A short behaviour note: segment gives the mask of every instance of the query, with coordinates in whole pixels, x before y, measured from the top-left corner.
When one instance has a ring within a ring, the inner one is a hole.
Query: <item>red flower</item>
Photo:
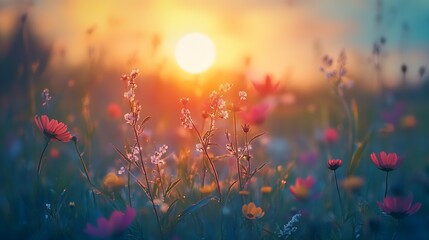
[[[256,90],[261,96],[265,96],[276,93],[278,89],[280,82],[273,84],[272,79],[270,75],[266,75],[264,83],[258,83],[252,82],[253,85]]]
[[[64,142],[68,142],[70,141],[72,137],[65,124],[54,119],[49,120],[49,119],[45,114],[40,117],[36,115],[34,119],[35,122],[38,128],[44,133],[45,137],[49,140],[53,139],[59,141]]]
[[[107,107],[107,111],[109,116],[114,119],[117,119],[121,117],[122,116],[122,112],[121,109],[118,104],[114,103],[110,103]]]
[[[269,105],[267,103],[263,103],[261,104],[252,106],[246,111],[239,112],[242,118],[245,123],[254,124],[256,125],[261,124],[265,121],[269,109]]]
[[[383,151],[384,152],[380,152],[379,157],[374,153],[371,154],[370,157],[375,166],[381,170],[386,171],[386,172],[391,171],[397,168],[400,162],[398,157],[396,153],[391,153],[387,154],[387,153]]]
[[[295,185],[290,186],[289,191],[299,200],[307,200],[310,195],[310,191],[314,184],[314,180],[312,176],[309,176],[305,179],[301,178],[297,178],[296,181]]]
[[[342,165],[342,160],[338,159],[330,159],[332,160],[328,160],[327,165],[328,169],[335,171],[337,169]]]
[[[400,219],[404,218],[409,215],[411,215],[415,213],[421,208],[422,204],[417,202],[417,203],[412,204],[413,197],[411,196],[409,197],[386,197],[383,202],[377,202],[377,204],[385,214],[392,216],[393,218]]]
[[[97,226],[93,226],[91,223],[87,223],[85,231],[88,234],[94,237],[105,238],[112,237],[110,236],[116,237],[120,235],[125,231],[135,218],[136,212],[133,208],[127,207],[125,212],[115,211],[111,214],[110,218],[108,219],[102,217],[98,218],[97,222]]]
[[[323,136],[323,140],[328,143],[334,143],[338,141],[339,137],[338,131],[334,128],[328,128],[324,130]]]

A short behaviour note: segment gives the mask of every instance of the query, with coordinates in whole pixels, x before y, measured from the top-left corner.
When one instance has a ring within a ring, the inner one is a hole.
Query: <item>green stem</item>
[[[201,135],[198,130],[193,121],[190,119],[194,130],[195,130],[198,136],[200,142],[203,146],[203,151],[208,160],[211,167],[212,168],[216,183],[219,197],[219,201],[221,204],[222,200],[220,186],[218,174],[213,162],[207,150],[207,147],[201,136]]]
[[[237,132],[236,119],[236,115],[234,110],[233,115],[233,119],[234,135],[235,147],[234,145],[235,150],[235,154],[237,169],[238,178],[239,182],[239,190],[242,190],[242,180],[240,166],[240,158],[238,152],[238,143]]]
[[[47,139],[45,143],[45,145],[42,152],[40,157],[39,160],[38,165],[37,172],[38,178],[40,175],[42,163],[42,160],[45,152],[50,142],[50,139]]]
[[[336,93],[339,98],[342,105],[346,114],[348,125],[348,144],[349,144],[348,148],[350,155],[350,159],[352,158],[354,150],[354,143],[355,133],[353,116],[351,111],[349,105],[341,94],[336,89]]]
[[[162,179],[161,173],[160,169],[159,164],[156,164],[159,177],[160,181],[160,183],[164,199],[165,199],[165,194],[166,194],[164,186]]]
[[[338,184],[336,172],[336,170],[334,170],[334,174],[336,186],[336,188],[339,200],[341,211],[342,220],[344,220],[344,210],[342,200],[339,189]]]
[[[161,225],[158,213],[154,202],[154,198],[152,194],[150,184],[148,178],[147,173],[143,159],[142,153],[141,151],[141,147],[137,130],[135,125],[133,125],[133,129],[135,137],[137,142],[137,146],[139,151],[139,155],[141,164],[141,168],[144,174],[147,190],[154,212],[155,213],[158,226],[161,236],[161,238],[163,238],[163,234]]]
[[[131,167],[132,165],[130,161],[128,167],[127,182],[128,196],[129,202],[129,206],[132,207],[131,194],[131,187],[130,182],[131,178],[130,173],[131,175]]]
[[[385,188],[385,192],[384,196],[386,199],[388,188],[388,176],[389,172],[387,170],[386,175],[386,177],[385,184],[386,182],[385,186],[386,184]]]
[[[74,141],[75,149],[78,155],[80,161],[85,173],[86,177],[88,181],[91,186],[95,186],[94,185],[90,179],[88,170],[86,165],[78,148],[77,143],[78,142]]]

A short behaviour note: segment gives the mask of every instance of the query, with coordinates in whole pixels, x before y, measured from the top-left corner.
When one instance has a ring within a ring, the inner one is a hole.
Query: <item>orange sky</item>
[[[128,63],[147,69],[156,69],[161,64],[166,72],[181,72],[174,60],[174,47],[178,39],[187,32],[200,31],[210,36],[216,44],[217,56],[213,69],[225,71],[242,68],[245,57],[250,56],[252,60],[247,72],[250,78],[258,78],[266,73],[271,73],[275,78],[288,80],[293,85],[311,85],[316,80],[320,80],[319,63],[320,56],[326,53],[336,56],[342,48],[346,48],[349,56],[349,68],[359,72],[359,78],[370,79],[372,70],[368,59],[371,55],[372,43],[383,34],[387,34],[388,40],[398,38],[394,25],[402,22],[398,18],[407,19],[400,15],[389,22],[388,17],[385,26],[378,32],[375,25],[375,12],[373,4],[366,1],[349,1],[345,2],[332,0],[272,1],[201,1],[191,0],[175,1],[159,0],[155,1],[69,0],[63,1],[45,0],[26,5],[26,1],[7,1],[0,6],[0,27],[4,35],[12,30],[14,16],[24,11],[29,11],[29,20],[38,35],[54,48],[54,53],[50,66],[55,67],[59,62],[55,52],[66,51],[66,61],[72,65],[80,64],[87,56],[89,46],[102,58],[106,67],[121,67]],[[404,49],[398,39],[395,44],[390,46],[386,62],[386,78],[391,79],[397,78],[398,69],[402,62],[412,62],[416,69],[422,64],[429,62],[428,54],[417,45]],[[416,7],[429,9],[423,0],[413,2]],[[158,39],[160,44],[157,52],[153,52],[154,39]],[[389,16],[389,7],[387,3],[385,15]],[[414,32],[410,31],[409,38],[413,37]],[[389,38],[390,31],[394,37]]]

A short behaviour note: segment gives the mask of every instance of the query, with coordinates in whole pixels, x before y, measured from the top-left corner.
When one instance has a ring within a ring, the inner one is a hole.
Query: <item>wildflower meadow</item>
[[[319,1],[208,1],[204,5],[199,1],[65,1],[0,1],[0,82],[1,86],[0,121],[1,164],[0,169],[0,239],[381,239],[429,239],[429,77],[426,70],[429,66],[428,35],[419,27],[427,25],[428,4],[424,1]]]

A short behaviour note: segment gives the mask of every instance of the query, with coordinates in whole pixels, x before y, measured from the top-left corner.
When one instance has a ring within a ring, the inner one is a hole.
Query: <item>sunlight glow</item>
[[[208,36],[201,33],[193,32],[194,33],[189,33],[182,37],[177,43],[175,52],[176,60],[179,66],[184,70],[189,73],[194,74],[200,73],[208,69],[214,62],[216,54],[215,46],[211,39]]]

